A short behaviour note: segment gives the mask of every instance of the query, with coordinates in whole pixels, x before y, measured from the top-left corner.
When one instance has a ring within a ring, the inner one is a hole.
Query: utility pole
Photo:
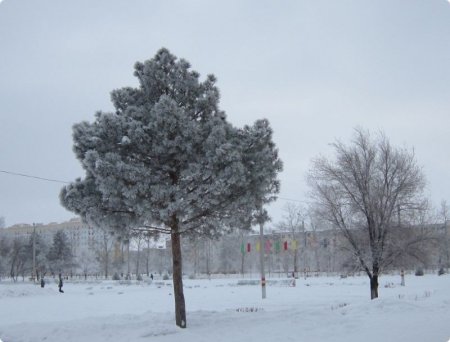
[[[262,299],[266,299],[266,283],[264,267],[264,245],[265,247],[264,240],[263,225],[263,221],[261,218],[260,225],[260,263],[261,279],[262,295]]]
[[[36,233],[36,225],[37,224],[33,223],[33,268],[32,272],[33,272],[32,276],[33,282],[35,281],[36,277],[36,238],[35,240]]]
[[[450,267],[450,263],[449,244],[448,234],[447,221],[447,217],[444,217],[444,237],[443,241],[444,240],[446,263],[445,267],[446,267],[448,273],[448,268]]]

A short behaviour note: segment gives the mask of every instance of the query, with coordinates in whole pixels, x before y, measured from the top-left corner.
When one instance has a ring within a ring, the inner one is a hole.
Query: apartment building
[[[12,226],[3,230],[4,234],[12,238],[29,239],[35,231],[48,245],[52,244],[54,234],[59,230],[64,231],[70,243],[73,256],[77,258],[84,254],[94,253],[93,252],[96,246],[99,243],[103,233],[102,231],[86,224],[79,218],[74,218],[66,222],[43,224],[21,224]]]

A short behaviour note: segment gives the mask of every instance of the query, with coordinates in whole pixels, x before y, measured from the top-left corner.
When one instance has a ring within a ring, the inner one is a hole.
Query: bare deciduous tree
[[[305,235],[305,228],[304,224],[305,216],[305,210],[302,206],[291,203],[287,203],[284,208],[285,214],[283,217],[283,221],[278,224],[278,228],[285,231],[289,233],[293,242],[298,240],[301,234]],[[296,275],[298,272],[299,245],[300,244],[294,242],[294,248],[292,249],[293,271]]]
[[[113,248],[115,243],[115,239],[113,236],[111,231],[107,228],[103,227],[99,227],[99,233],[100,235],[95,247],[96,256],[106,280],[109,274],[112,260],[113,252]]]
[[[369,133],[361,129],[356,129],[354,138],[351,144],[347,145],[339,141],[332,144],[336,154],[335,161],[322,157],[314,160],[309,176],[309,183],[312,190],[312,196],[318,204],[323,216],[340,230],[347,241],[357,261],[370,278],[371,299],[378,298],[378,278],[386,264],[388,241],[393,238],[392,231],[399,223],[395,220],[398,212],[409,212],[422,209],[423,201],[421,197],[425,183],[424,176],[421,169],[416,162],[414,153],[404,149],[393,148],[385,134],[381,133],[373,140]]]
[[[437,250],[439,238],[432,226],[433,220],[429,206],[427,201],[423,201],[415,210],[410,210],[402,211],[399,207],[397,210],[397,224],[393,226],[389,233],[391,238],[386,243],[384,261],[384,267],[411,268],[419,264],[418,268],[427,267],[429,266],[433,251]]]

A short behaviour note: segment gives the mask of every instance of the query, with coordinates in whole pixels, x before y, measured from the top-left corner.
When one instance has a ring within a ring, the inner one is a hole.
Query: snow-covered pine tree
[[[215,84],[215,77],[209,74],[204,82],[200,82],[198,73],[190,70],[190,64],[183,59],[178,59],[166,49],[160,49],[154,58],[143,63],[136,63],[134,75],[139,79],[139,87],[114,90],[111,95],[115,113],[97,113],[93,123],[84,122],[74,125],[74,150],[86,173],[86,178],[77,180],[63,189],[60,196],[62,204],[68,209],[79,214],[86,220],[97,225],[106,225],[124,233],[134,229],[144,229],[171,235],[176,324],[182,328],[186,327],[186,316],[182,280],[181,235],[186,234],[214,237],[236,228],[250,228],[256,213],[260,212],[263,204],[271,201],[279,190],[278,173],[283,167],[272,139],[272,131],[267,120],[260,120],[253,125],[238,129],[227,122],[225,113],[219,109],[219,91]]]
[[[54,235],[52,245],[51,245],[47,254],[47,259],[49,263],[50,268],[53,273],[60,273],[64,271],[71,266],[73,261],[73,257],[71,248],[70,243],[66,234],[63,230],[58,230]]]

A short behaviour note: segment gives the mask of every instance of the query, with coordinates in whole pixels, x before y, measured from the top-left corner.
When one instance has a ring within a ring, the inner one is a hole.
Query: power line
[[[2,173],[3,173],[11,175],[18,176],[35,179],[51,182],[53,182],[65,184],[69,184],[70,182],[53,179],[52,179],[41,177],[30,175],[19,173],[9,171],[1,170],[0,171]]]
[[[59,183],[66,184],[70,184],[70,182],[66,181],[59,180],[46,178],[37,176],[19,173],[9,171],[1,170],[0,171],[0,172],[11,175],[18,176],[35,179],[46,181]],[[292,202],[305,203],[311,203],[311,202],[303,200],[293,199],[289,198],[281,197],[278,196],[278,200],[279,199]]]

